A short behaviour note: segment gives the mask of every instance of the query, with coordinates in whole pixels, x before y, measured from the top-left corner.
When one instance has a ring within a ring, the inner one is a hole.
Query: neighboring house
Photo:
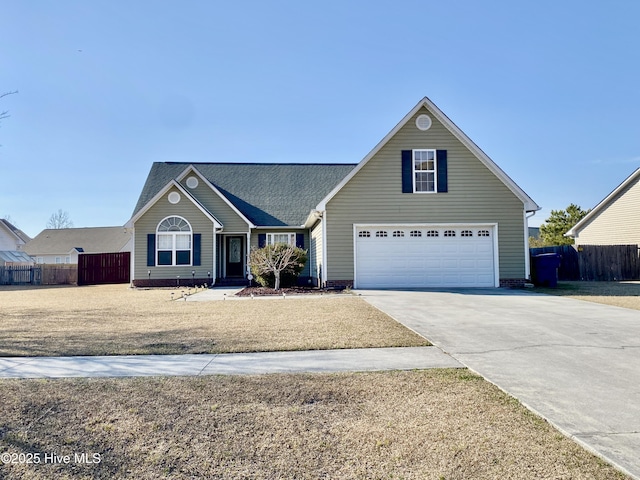
[[[23,246],[32,239],[22,231],[5,219],[0,219],[0,251],[18,251],[22,250]]]
[[[24,251],[34,258],[38,264],[77,264],[79,253],[113,253],[131,251],[132,235],[131,231],[124,227],[95,227],[87,228],[45,229],[24,247]]]
[[[175,285],[178,277],[205,283],[247,278],[249,249],[283,241],[309,250],[309,259],[301,278],[307,283],[331,287],[351,285],[356,288],[399,287],[492,287],[523,284],[529,278],[527,214],[539,210],[539,206],[427,98],[423,98],[359,164],[154,163],[128,225],[135,230],[131,280],[135,286]]]
[[[640,168],[635,171],[605,198],[592,209],[585,217],[566,233],[566,236],[574,237],[576,245],[615,245],[640,244],[640,224],[639,220],[640,200]]]

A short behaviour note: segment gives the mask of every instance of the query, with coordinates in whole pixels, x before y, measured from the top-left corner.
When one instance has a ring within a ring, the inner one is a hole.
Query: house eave
[[[322,217],[324,212],[319,210],[312,210],[307,217],[304,224],[303,225],[304,228],[310,228],[318,222]]]
[[[276,226],[262,225],[254,226],[253,229],[258,230],[281,230],[285,231],[295,229],[301,229],[308,228],[303,224],[301,225],[283,225],[285,226],[280,225]]]

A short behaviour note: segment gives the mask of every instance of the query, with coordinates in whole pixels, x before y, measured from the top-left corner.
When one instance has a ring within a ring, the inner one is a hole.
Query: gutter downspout
[[[250,261],[251,243],[251,229],[246,233],[245,266],[244,278],[248,281],[248,285],[251,286],[251,282],[248,277],[251,275],[251,265]]]
[[[524,239],[525,247],[525,278],[530,281],[532,280],[531,277],[530,260],[528,238],[529,238],[528,225],[528,219],[533,217],[537,211],[532,211],[531,215],[527,215],[526,209],[524,212],[524,230],[525,236],[524,234],[525,241]]]
[[[132,288],[134,287],[135,273],[135,227],[130,227],[132,238],[131,245],[130,268],[130,287]]]
[[[326,219],[327,213],[325,209],[322,213],[322,236],[323,240],[322,245],[322,270],[321,286],[322,288],[326,287],[327,279],[327,221]]]

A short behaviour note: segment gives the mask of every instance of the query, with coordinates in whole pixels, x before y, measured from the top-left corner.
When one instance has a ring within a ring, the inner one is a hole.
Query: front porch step
[[[249,284],[249,280],[241,278],[217,278],[214,287],[219,286],[246,286]]]

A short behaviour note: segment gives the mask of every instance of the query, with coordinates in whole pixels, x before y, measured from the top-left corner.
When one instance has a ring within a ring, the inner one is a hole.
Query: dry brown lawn
[[[0,380],[0,454],[39,454],[41,464],[0,465],[0,478],[13,479],[87,478],[98,479],[216,478],[229,479],[308,479],[327,478],[354,479],[398,478],[415,479],[618,479],[627,478],[552,428],[494,386],[466,370],[433,370],[425,371],[348,374],[269,375],[225,377],[44,380]],[[44,464],[45,454],[70,455],[70,465]],[[101,461],[97,464],[78,463],[74,455],[84,453]]]
[[[549,288],[536,288],[535,291],[560,296],[565,296],[581,300],[639,310],[640,310],[640,282],[634,282],[630,281],[626,282],[567,282],[563,281],[558,283],[558,288],[553,289]]]
[[[171,291],[176,299],[181,296],[181,290],[140,290],[121,285],[78,287],[0,287],[0,356],[41,356],[214,353],[429,345],[427,341],[359,298],[345,295],[302,299],[273,299],[197,302],[171,301]]]

